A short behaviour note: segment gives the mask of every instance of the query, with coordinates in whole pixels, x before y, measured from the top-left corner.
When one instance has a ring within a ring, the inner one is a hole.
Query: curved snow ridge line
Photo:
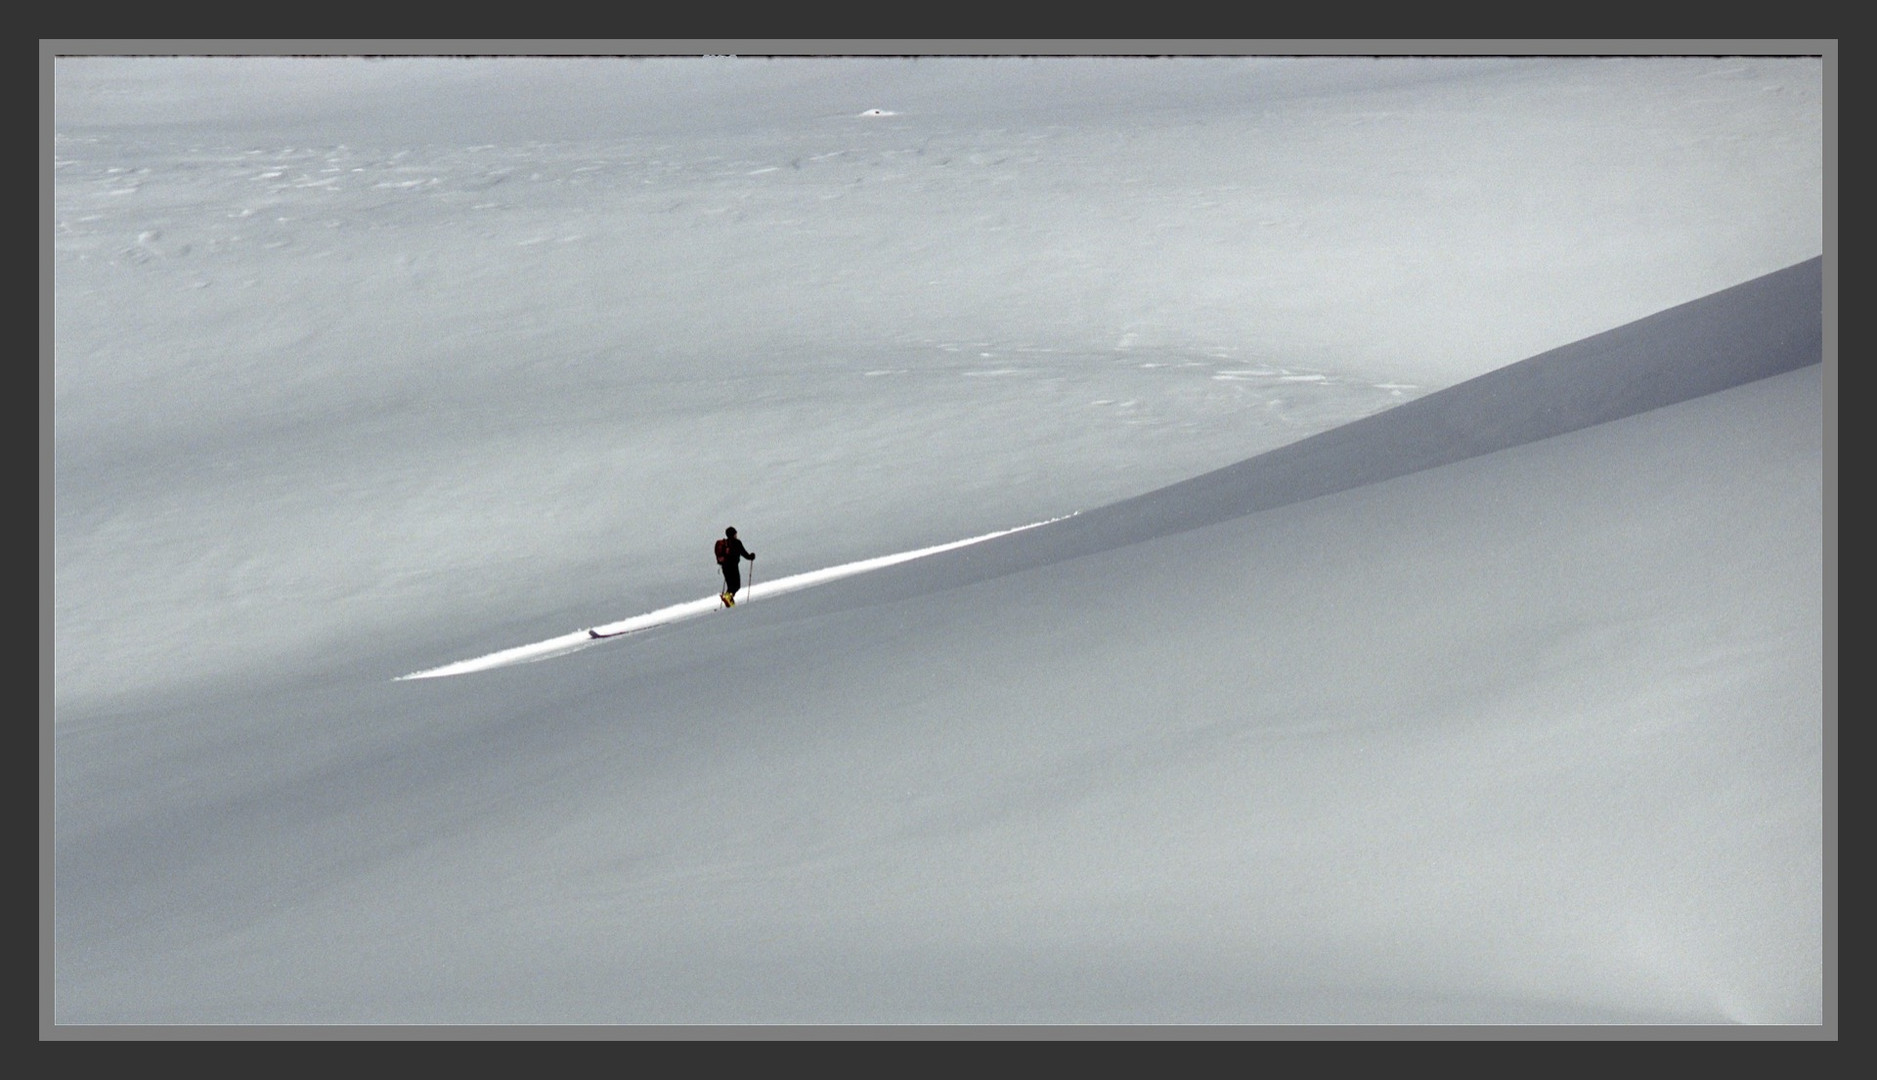
[[[578,651],[612,637],[695,618],[721,608],[720,597],[713,595],[700,599],[676,604],[634,617],[473,658],[400,676],[395,681],[435,678],[471,673],[515,664],[541,660]],[[767,598],[1020,532],[1075,516],[1071,514],[947,543],[798,574],[762,583]]]

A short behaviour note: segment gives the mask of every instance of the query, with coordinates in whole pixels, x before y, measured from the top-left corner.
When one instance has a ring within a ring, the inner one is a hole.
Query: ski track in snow
[[[716,594],[695,600],[680,603],[629,618],[564,634],[546,640],[399,676],[395,681],[436,678],[478,672],[521,663],[533,662],[569,654],[619,636],[702,616],[720,608],[722,602]],[[785,577],[764,584],[764,596],[770,597],[963,547],[1064,519],[1060,517],[920,549],[867,559]]]

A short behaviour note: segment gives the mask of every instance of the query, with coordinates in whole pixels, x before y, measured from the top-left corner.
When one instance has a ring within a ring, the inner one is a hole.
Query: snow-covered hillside
[[[51,1019],[57,1024],[1819,1024],[1824,1020],[1825,370],[1819,363],[1824,115],[1817,58],[1500,59],[353,60],[64,58],[54,64]],[[549,656],[437,678],[397,678],[679,605],[715,591],[708,544],[732,523],[762,555],[754,602]],[[1050,524],[772,596],[777,580],[1058,518]]]

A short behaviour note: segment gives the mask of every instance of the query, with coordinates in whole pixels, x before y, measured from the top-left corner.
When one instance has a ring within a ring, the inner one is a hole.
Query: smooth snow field
[[[1820,57],[1138,57],[462,58],[61,56],[50,61],[50,357],[42,445],[49,485],[42,1038],[142,1027],[382,1032],[811,1026],[818,1031],[1231,1027],[1240,1032],[1368,1027],[1822,1030],[1835,1025],[1835,440],[1835,259],[1828,258],[1825,67]],[[759,556],[744,602],[723,610],[710,545],[730,525]]]

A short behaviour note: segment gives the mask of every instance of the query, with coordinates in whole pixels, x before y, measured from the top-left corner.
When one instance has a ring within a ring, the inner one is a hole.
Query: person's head
[[[726,537],[735,537],[737,534],[737,530],[733,527],[728,527],[725,531]]]

